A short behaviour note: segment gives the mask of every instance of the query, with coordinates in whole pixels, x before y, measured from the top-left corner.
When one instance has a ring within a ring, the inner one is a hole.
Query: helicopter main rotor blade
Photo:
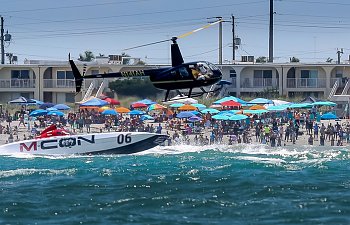
[[[147,46],[161,43],[169,41],[176,41],[176,39],[183,38],[199,31],[210,27],[218,23],[222,22],[222,20],[219,20],[212,23],[210,23],[202,27],[191,31],[176,37],[173,37],[173,38],[160,41],[150,43],[141,45],[128,48],[122,50],[124,51],[138,48]]]
[[[211,23],[208,24],[202,27],[186,33],[181,35],[177,37],[178,39],[186,37],[192,34],[204,29],[209,28],[209,27],[221,22],[222,22],[222,20],[218,20],[218,21]]]
[[[133,49],[147,46],[161,43],[166,42],[171,40],[172,39],[168,39],[160,41],[150,43],[137,46],[129,48],[123,49],[124,50],[129,50]]]

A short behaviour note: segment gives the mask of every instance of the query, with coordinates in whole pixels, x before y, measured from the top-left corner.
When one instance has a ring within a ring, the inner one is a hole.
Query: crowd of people
[[[181,119],[176,117],[177,113],[169,114],[164,110],[149,112],[153,119],[150,121],[141,119],[141,116],[131,116],[127,114],[120,114],[113,116],[104,116],[97,110],[82,109],[76,112],[70,112],[65,116],[39,116],[34,119],[29,116],[29,111],[23,108],[12,115],[8,110],[0,113],[0,134],[4,134],[8,135],[7,142],[11,142],[21,140],[34,138],[46,127],[52,124],[57,124],[62,127],[68,128],[72,133],[109,132],[119,131],[130,132],[151,132],[168,134],[169,138],[164,145],[186,144],[197,145],[222,144],[232,145],[242,143],[259,143],[269,145],[272,147],[299,144],[299,140],[310,145],[319,145],[342,146],[346,143],[350,143],[350,123],[347,121],[320,121],[312,110],[287,110],[283,112],[271,112],[258,115],[251,115],[246,119],[238,121],[217,120],[213,119],[211,113],[206,113],[200,116],[201,120],[190,122],[186,118]],[[26,132],[20,134],[21,130]]]

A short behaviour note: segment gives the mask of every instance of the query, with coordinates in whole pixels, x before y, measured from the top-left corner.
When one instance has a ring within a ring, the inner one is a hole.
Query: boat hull
[[[147,150],[160,144],[166,140],[168,136],[159,134],[143,132],[112,132],[108,133],[97,133],[54,137],[21,141],[7,144],[0,146],[0,154],[5,155],[22,153],[26,154],[47,155],[67,155],[76,154],[83,155],[106,154],[131,154]]]

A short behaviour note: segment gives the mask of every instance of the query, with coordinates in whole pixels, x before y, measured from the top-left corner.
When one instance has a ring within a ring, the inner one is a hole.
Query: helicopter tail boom
[[[76,91],[77,93],[81,91],[82,86],[83,78],[79,70],[75,64],[73,60],[70,59],[69,62],[75,79]]]

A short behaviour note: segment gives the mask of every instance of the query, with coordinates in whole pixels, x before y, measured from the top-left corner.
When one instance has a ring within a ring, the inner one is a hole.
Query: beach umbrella
[[[146,113],[143,111],[137,110],[133,110],[129,112],[129,115],[142,115]]]
[[[21,104],[25,105],[26,104],[35,104],[36,102],[34,100],[28,99],[24,97],[20,96],[19,98],[15,99],[12,100],[7,103],[12,104]]]
[[[334,120],[339,118],[334,114],[330,112],[328,113],[327,113],[321,116],[321,120]]]
[[[172,98],[168,101],[164,102],[164,104],[171,104],[176,103],[191,104],[198,103],[198,101],[192,98],[186,98],[188,97],[178,95],[173,98]]]
[[[45,115],[49,112],[48,111],[43,109],[39,109],[32,111],[29,115],[29,116],[34,117]]]
[[[47,102],[45,103],[40,105],[39,108],[42,109],[46,109],[54,106],[56,104],[53,103]]]
[[[231,116],[227,119],[229,120],[236,121],[243,120],[247,118],[248,118],[248,116],[241,114],[236,114]]]
[[[139,102],[136,102],[131,105],[133,108],[143,108],[147,107],[147,105],[143,103]]]
[[[248,109],[253,110],[262,110],[260,109],[265,110],[267,109],[263,106],[261,105],[260,105],[254,105],[252,106]]]
[[[226,97],[225,97],[214,102],[213,104],[221,104],[223,102],[231,100],[239,103],[242,105],[246,104],[247,102],[239,98],[232,96],[228,96]]]
[[[138,103],[142,103],[148,105],[156,104],[157,103],[149,99],[144,99],[136,102]]]
[[[214,115],[212,118],[212,119],[221,120],[229,120],[229,117],[233,115],[230,114],[230,115],[225,114],[227,115],[223,114],[220,114],[222,115],[216,114],[218,115]]]
[[[316,106],[331,106],[332,107],[338,105],[336,103],[328,101],[321,101],[317,102],[311,103],[311,105]]]
[[[286,110],[289,106],[290,105],[275,105],[277,106],[271,105],[273,106],[270,106],[266,109],[269,111],[282,111]]]
[[[148,115],[142,115],[140,119],[141,121],[148,120],[154,120],[154,118],[152,116]]]
[[[193,122],[201,121],[203,119],[197,116],[191,116],[193,117],[189,117],[188,120],[188,121]]]
[[[130,111],[130,109],[123,107],[119,107],[115,109],[118,113],[129,113]]]
[[[170,105],[169,106],[169,107],[174,108],[178,108],[185,105],[186,104],[180,103],[174,103]]]
[[[34,99],[30,99],[30,101],[34,101],[36,103],[33,103],[33,104],[38,105],[41,105],[45,103],[39,100]],[[32,103],[29,103],[31,106],[32,104]]]
[[[196,115],[191,112],[183,111],[185,112],[181,112],[176,115],[177,118],[189,118]]]
[[[220,112],[219,110],[211,108],[206,109],[202,110],[201,109],[201,113],[203,113],[206,114],[204,113],[216,114]]]
[[[70,109],[70,107],[64,104],[57,104],[53,106],[55,108],[59,110],[66,110]]]
[[[248,104],[254,104],[252,105],[257,104],[273,104],[273,101],[265,98],[258,98],[254,99],[248,102]]]
[[[50,107],[45,109],[48,111],[57,111],[58,109],[54,107]]]
[[[218,104],[214,104],[208,107],[211,108],[215,108],[222,109],[222,105]]]
[[[206,107],[204,104],[196,103],[192,104],[191,105],[199,109],[205,109]]]
[[[269,111],[265,109],[261,109],[259,110],[243,110],[243,114],[261,114],[266,113]]]
[[[120,105],[120,101],[116,100],[117,99],[110,98],[106,97],[108,98],[102,99],[107,102],[111,105]]]
[[[313,105],[310,103],[293,103],[295,104],[291,104],[290,103],[289,108],[294,108],[292,109],[297,108],[312,108]]]
[[[64,113],[60,111],[50,111],[46,114],[49,115],[60,116],[64,116]]]
[[[179,106],[178,110],[183,111],[193,111],[198,109],[194,106],[192,105],[184,105],[180,107]]]
[[[92,99],[85,102],[79,105],[82,106],[99,106],[99,107],[103,106],[108,105],[108,102],[105,101],[97,98],[92,98]]]
[[[113,109],[107,109],[105,110],[100,114],[105,115],[118,115],[118,113]]]
[[[98,110],[99,112],[103,112],[104,110],[111,109],[111,108],[107,106],[102,106],[104,107],[100,107]]]
[[[220,103],[223,107],[224,106],[237,107],[241,106],[241,103],[236,102],[232,100],[229,100],[227,101]]]
[[[159,104],[153,104],[149,106],[148,106],[147,110],[150,111],[155,110],[159,110],[166,109],[166,107]]]

